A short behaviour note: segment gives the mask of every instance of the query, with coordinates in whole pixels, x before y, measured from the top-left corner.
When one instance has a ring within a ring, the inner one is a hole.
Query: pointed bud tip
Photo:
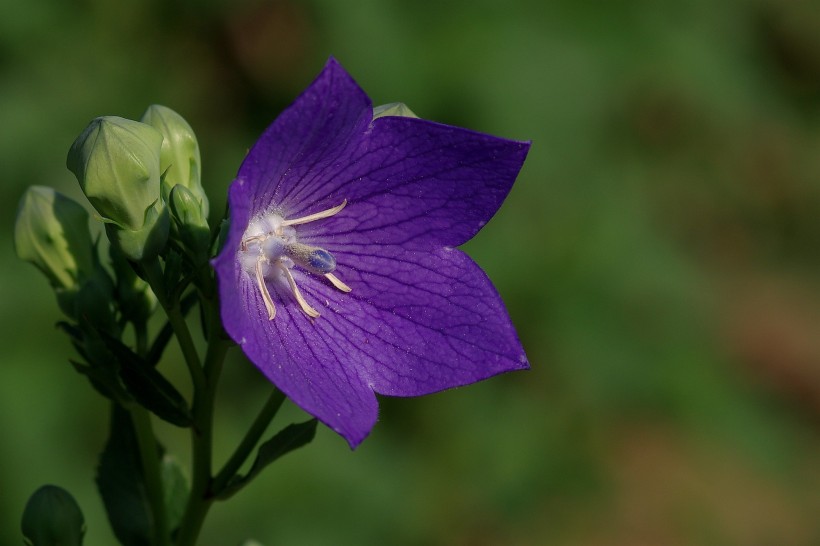
[[[191,126],[180,114],[165,106],[155,104],[150,106],[142,116],[141,121],[157,129],[164,137],[161,154],[161,171],[165,173],[165,180],[170,188],[176,185],[182,185],[189,189],[201,201],[205,217],[208,215],[208,201],[201,184],[201,158],[197,139]]]
[[[137,230],[143,226],[148,209],[160,198],[160,153],[163,137],[161,133],[147,124],[114,116],[103,116],[93,120],[73,143],[67,156],[66,165],[76,177],[84,193],[101,216],[128,229]]]

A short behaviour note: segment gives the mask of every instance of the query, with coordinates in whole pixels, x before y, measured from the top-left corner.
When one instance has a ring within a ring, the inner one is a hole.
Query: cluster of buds
[[[70,361],[76,370],[87,377],[94,388],[113,402],[113,412],[144,408],[163,420],[184,428],[191,425],[191,411],[185,399],[155,366],[171,336],[167,326],[149,343],[148,322],[159,303],[183,316],[199,297],[210,298],[215,290],[209,261],[212,244],[208,221],[209,203],[201,183],[201,162],[198,142],[188,122],[168,107],[152,105],[138,121],[112,116],[94,118],[71,145],[66,162],[95,213],[90,214],[86,206],[46,186],[29,187],[21,200],[14,229],[17,255],[37,267],[46,277],[66,318],[57,325],[68,334],[79,357]],[[44,486],[32,496],[23,515],[22,528],[27,545],[40,546],[80,544],[85,529],[81,513],[69,493],[53,486]],[[119,459],[104,482],[100,489],[117,491],[123,468]],[[133,428],[130,419],[117,429],[122,439]],[[119,494],[110,492],[115,505]]]
[[[208,202],[200,178],[201,164],[199,146],[191,126],[177,113],[164,106],[152,105],[138,121],[112,116],[94,118],[76,139],[68,152],[67,164],[104,228],[92,230],[88,222],[93,218],[83,205],[49,187],[30,187],[21,200],[15,227],[15,243],[18,256],[36,266],[47,278],[67,319],[59,324],[68,334],[84,362],[72,362],[79,371],[87,375],[96,389],[117,402],[134,401],[121,369],[122,334],[129,322],[138,330],[145,327],[162,294],[154,294],[145,278],[148,267],[164,259],[167,273],[175,272],[175,279],[165,279],[182,291],[182,279],[198,278],[193,269],[202,270],[209,256],[211,238],[207,220]],[[108,251],[101,254],[101,231],[108,240]]]

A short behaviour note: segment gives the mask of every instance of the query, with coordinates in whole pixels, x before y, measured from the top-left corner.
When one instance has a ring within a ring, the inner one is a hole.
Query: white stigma
[[[298,287],[291,271],[295,265],[311,273],[324,276],[334,287],[343,292],[349,292],[353,290],[331,273],[335,270],[336,262],[332,254],[326,250],[298,242],[295,226],[331,217],[341,211],[348,204],[345,199],[341,204],[330,209],[299,218],[285,219],[281,214],[273,213],[258,216],[251,221],[242,238],[239,251],[239,260],[246,272],[254,277],[271,321],[276,317],[276,309],[268,287],[268,282],[277,283],[288,288],[304,313],[313,318],[319,317],[320,313],[307,302]]]

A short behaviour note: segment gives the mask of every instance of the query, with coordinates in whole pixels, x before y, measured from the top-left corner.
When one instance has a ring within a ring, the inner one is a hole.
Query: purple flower
[[[457,247],[472,238],[497,210],[508,193],[528,152],[529,143],[512,141],[415,118],[374,116],[370,98],[333,58],[314,82],[278,117],[249,152],[229,190],[230,227],[225,246],[213,263],[218,276],[224,328],[256,366],[294,402],[343,436],[355,448],[373,428],[378,410],[375,393],[397,396],[417,396],[472,383],[505,371],[528,368],[527,360],[501,299],[482,270]]]

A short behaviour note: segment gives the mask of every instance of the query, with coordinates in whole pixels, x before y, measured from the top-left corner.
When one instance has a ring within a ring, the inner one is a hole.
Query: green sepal
[[[83,541],[86,529],[83,513],[73,496],[65,489],[52,485],[45,485],[36,490],[29,499],[24,509],[21,524],[24,542],[28,546],[81,546]]]
[[[228,499],[251,481],[266,467],[284,455],[308,444],[314,439],[317,426],[317,419],[312,419],[304,422],[289,425],[262,444],[258,449],[256,458],[246,475],[237,475],[228,482],[222,491],[216,492],[216,499]]]
[[[144,222],[141,228],[137,230],[132,230],[117,222],[109,219],[103,219],[107,236],[110,242],[130,260],[137,262],[154,258],[163,252],[168,238],[170,223],[169,213],[166,207],[162,205],[161,200],[156,200],[153,205],[146,209]]]
[[[103,334],[103,339],[107,347],[116,358],[119,364],[120,377],[128,393],[141,405],[163,420],[179,427],[189,427],[192,423],[192,417],[186,401],[176,388],[154,367],[149,364],[116,338]]]

